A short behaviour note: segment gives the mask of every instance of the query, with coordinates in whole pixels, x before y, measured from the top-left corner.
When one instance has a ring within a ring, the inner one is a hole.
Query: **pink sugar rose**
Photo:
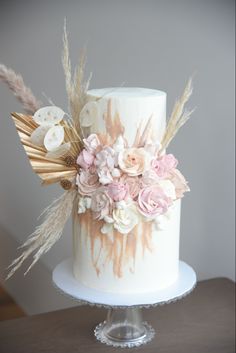
[[[173,154],[166,154],[161,157],[161,162],[163,163],[167,170],[169,170],[169,171],[175,168],[176,168],[177,164],[178,164],[178,160],[175,158]]]
[[[159,159],[154,159],[151,163],[151,165],[156,174],[159,178],[164,178],[166,174],[166,171],[164,166]]]
[[[91,171],[89,170],[81,170],[79,174],[77,174],[76,181],[76,185],[78,186],[78,190],[80,194],[86,196],[86,195],[89,196],[96,191],[96,190],[100,185],[98,178],[98,175],[95,173],[91,173]]]
[[[95,153],[99,147],[101,145],[97,135],[95,134],[91,134],[85,139],[83,139],[83,140],[86,150],[92,154],[96,154]]]
[[[185,192],[190,191],[189,186],[188,188],[187,182],[184,177],[178,169],[173,169],[170,174],[170,180],[174,185],[175,186],[176,198],[178,199],[183,197]]]
[[[111,207],[112,201],[108,194],[107,189],[106,187],[100,187],[92,194],[91,203],[91,209],[93,213],[93,217],[96,219],[100,220],[109,215],[111,211]]]
[[[126,184],[119,182],[113,182],[108,185],[108,194],[111,198],[112,200],[116,202],[124,200],[127,197],[128,193],[128,187]]]
[[[148,186],[144,188],[139,192],[138,201],[138,208],[141,214],[148,218],[154,218],[159,215],[164,214],[168,209],[168,208],[172,203],[172,202],[171,198],[167,197],[160,186],[156,185],[152,185],[154,186]]]
[[[80,153],[78,157],[77,158],[77,164],[81,166],[84,169],[88,169],[93,163],[95,158],[91,153],[84,149],[80,152]]]
[[[159,178],[164,178],[168,177],[169,172],[175,168],[177,168],[176,167],[178,163],[177,159],[171,154],[166,154],[159,158],[153,160],[151,164],[152,168],[154,169],[156,173]]]
[[[137,197],[141,188],[140,179],[140,178],[136,176],[132,177],[127,175],[128,174],[125,174],[121,176],[120,181],[126,185],[128,187],[129,195],[134,201]]]

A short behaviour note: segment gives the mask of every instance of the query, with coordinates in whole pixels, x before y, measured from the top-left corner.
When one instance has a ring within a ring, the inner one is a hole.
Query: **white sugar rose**
[[[151,157],[149,153],[143,148],[129,148],[121,151],[120,152],[118,156],[118,162],[120,169],[126,173],[130,176],[137,176],[143,174],[150,166]]]
[[[127,205],[127,207],[119,207],[114,209],[113,212],[113,221],[114,219],[113,227],[119,232],[123,234],[127,234],[137,225],[139,220],[138,215],[133,205]]]

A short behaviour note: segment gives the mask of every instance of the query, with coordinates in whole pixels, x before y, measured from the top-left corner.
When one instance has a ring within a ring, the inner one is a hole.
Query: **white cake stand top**
[[[184,262],[180,261],[179,264],[179,276],[177,281],[172,285],[165,289],[147,293],[125,294],[117,294],[105,292],[89,288],[84,285],[74,278],[72,268],[72,259],[67,259],[57,265],[53,272],[53,282],[57,288],[65,294],[69,295],[72,299],[77,300],[86,304],[111,308],[118,307],[146,307],[164,304],[181,299],[192,291],[196,284],[196,275],[193,269]]]

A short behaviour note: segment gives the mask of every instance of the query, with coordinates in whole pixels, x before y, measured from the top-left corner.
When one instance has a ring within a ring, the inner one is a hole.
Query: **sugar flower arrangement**
[[[22,246],[23,250],[22,254],[10,265],[9,279],[29,256],[33,254],[33,261],[26,273],[35,264],[42,255],[48,251],[61,236],[64,226],[74,209],[80,215],[90,212],[95,221],[99,221],[101,233],[108,236],[114,230],[124,235],[131,233],[134,227],[140,222],[152,222],[155,227],[160,230],[164,229],[172,208],[176,200],[183,197],[184,193],[189,190],[186,180],[177,168],[179,162],[172,154],[166,153],[166,149],[178,130],[188,119],[192,112],[183,109],[192,92],[192,84],[189,80],[181,98],[176,102],[161,141],[153,141],[149,138],[150,132],[155,123],[151,116],[143,129],[138,129],[135,140],[132,146],[128,145],[123,135],[121,127],[115,139],[107,126],[107,134],[103,136],[90,131],[94,120],[98,115],[97,102],[88,100],[87,93],[89,82],[84,80],[84,55],[82,58],[72,78],[68,46],[67,32],[65,26],[63,41],[64,45],[62,58],[69,104],[69,113],[65,113],[62,109],[53,105],[45,106],[35,98],[30,89],[25,86],[23,79],[12,70],[0,64],[0,79],[6,83],[23,106],[27,114],[11,113],[20,138],[34,171],[39,175],[45,185],[59,182],[65,192],[44,211],[44,219]],[[113,120],[108,106],[109,127]]]
[[[158,153],[161,152],[160,143],[152,144],[148,144],[138,147],[132,147],[126,146],[123,136],[119,136],[112,145],[102,145],[97,134],[92,134],[83,140],[84,146],[77,159],[78,169],[78,173],[76,177],[76,183],[80,197],[79,198],[78,213],[83,213],[90,209],[94,219],[103,220],[102,233],[109,233],[113,228],[123,234],[128,234],[136,225],[141,220],[145,222],[153,222],[159,230],[164,226],[165,219],[168,218],[168,212],[174,201],[183,196],[184,192],[189,189],[184,178],[177,168],[178,162],[172,154]]]

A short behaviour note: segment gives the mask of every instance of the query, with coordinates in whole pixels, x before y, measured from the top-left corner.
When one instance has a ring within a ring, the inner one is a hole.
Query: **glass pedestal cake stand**
[[[184,262],[179,261],[179,276],[177,281],[172,285],[165,289],[154,292],[138,294],[115,294],[107,293],[89,288],[84,285],[74,278],[72,268],[72,259],[67,259],[56,266],[53,272],[53,282],[56,288],[73,299],[78,301],[83,304],[108,308],[108,313],[105,321],[97,325],[94,331],[96,338],[101,342],[116,347],[136,347],[151,341],[155,334],[154,329],[146,322],[142,320],[142,308],[150,308],[159,305],[167,304],[182,298],[191,292],[194,288],[196,284],[196,275],[193,269]]]

